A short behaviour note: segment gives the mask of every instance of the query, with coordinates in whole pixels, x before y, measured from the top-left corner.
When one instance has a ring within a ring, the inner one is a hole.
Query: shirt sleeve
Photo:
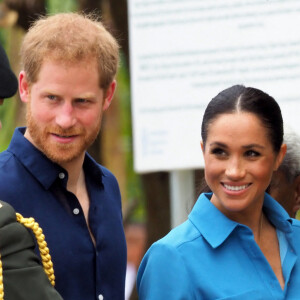
[[[164,299],[175,300],[194,299],[194,292],[191,286],[187,270],[182,255],[177,248],[164,244],[156,243],[148,250],[140,265],[137,277],[137,287],[140,300],[166,300]]]

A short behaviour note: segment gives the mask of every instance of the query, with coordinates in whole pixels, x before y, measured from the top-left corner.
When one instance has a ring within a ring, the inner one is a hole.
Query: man
[[[27,229],[16,220],[16,213],[10,205],[0,200],[0,299],[11,300],[25,300],[29,299],[34,300],[46,299],[51,300],[60,300],[62,299],[52,286],[39,262],[38,258],[35,254],[33,250],[35,243],[32,236]],[[0,46],[0,105],[2,105],[5,98],[11,97],[16,93],[18,85],[17,79],[11,70],[4,49]]]
[[[287,151],[283,161],[278,170],[273,173],[272,180],[268,191],[272,197],[278,201],[285,209],[291,217],[295,218],[296,214],[300,207],[300,138],[294,133],[289,130],[285,136],[285,141],[284,141],[287,145]]]
[[[56,288],[65,300],[124,299],[124,290],[126,266],[126,245],[122,222],[120,193],[116,179],[107,169],[99,165],[86,153],[86,149],[92,144],[99,132],[103,113],[110,105],[116,85],[115,76],[118,64],[118,43],[105,29],[102,24],[88,17],[73,13],[65,13],[38,20],[26,34],[21,49],[21,60],[24,67],[19,76],[20,99],[27,104],[27,128],[17,128],[8,149],[0,154],[0,175],[4,178],[0,183],[0,198],[11,203],[16,210],[25,216],[33,216],[44,231],[55,268]]]

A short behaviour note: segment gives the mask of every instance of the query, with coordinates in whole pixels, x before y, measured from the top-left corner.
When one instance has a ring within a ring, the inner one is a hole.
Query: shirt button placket
[[[79,208],[74,208],[73,210],[73,214],[76,215],[78,215],[80,212]]]
[[[65,177],[65,175],[62,171],[60,174],[59,172],[59,177],[60,179],[64,179]]]

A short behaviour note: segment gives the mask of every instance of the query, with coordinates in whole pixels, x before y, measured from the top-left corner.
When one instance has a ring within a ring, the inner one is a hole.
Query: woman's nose
[[[228,161],[228,164],[225,172],[227,177],[233,180],[238,180],[244,177],[245,175],[245,169],[243,164],[241,160],[237,158],[233,158]]]

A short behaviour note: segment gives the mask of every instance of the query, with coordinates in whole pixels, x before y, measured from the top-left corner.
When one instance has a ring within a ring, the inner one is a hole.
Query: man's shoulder
[[[86,160],[87,170],[92,172],[94,174],[98,173],[101,174],[103,183],[110,181],[117,182],[115,175],[108,169],[94,160],[91,155],[87,153]],[[97,171],[94,170],[97,169]]]
[[[98,166],[103,175],[107,177],[114,178],[115,178],[115,175],[108,169],[102,165],[98,164]]]
[[[119,193],[119,185],[117,180],[114,174],[109,170],[105,167],[101,165],[99,165],[100,171],[101,169],[102,177],[102,182],[103,186],[107,187],[108,189],[110,186],[113,191],[118,191]]]
[[[0,153],[0,178],[1,178],[0,182],[0,186],[2,186],[6,184],[11,180],[23,176],[20,172],[20,168],[22,168],[22,164],[21,164],[19,159],[11,152],[8,150],[6,150]]]
[[[4,164],[8,161],[13,157],[13,155],[10,151],[6,150],[0,153],[0,164]]]

